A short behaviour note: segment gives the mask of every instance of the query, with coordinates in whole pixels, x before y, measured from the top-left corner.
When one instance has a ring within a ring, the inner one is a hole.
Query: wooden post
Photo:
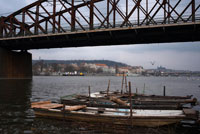
[[[136,94],[138,94],[138,89],[136,87]]]
[[[132,120],[132,100],[131,87],[131,82],[129,82],[129,93],[130,105],[130,117]]]
[[[89,96],[90,99],[90,85],[88,88]]]
[[[165,96],[165,91],[166,87],[164,85],[163,90],[163,96]]]
[[[145,94],[145,82],[144,85],[143,94]]]
[[[109,94],[110,83],[110,79],[108,82],[107,93],[107,97]]]
[[[125,73],[123,72],[122,84],[121,89],[121,95],[123,93],[123,89],[124,79]]]
[[[63,103],[63,120],[65,120],[65,111],[66,113],[65,107],[65,103]]]
[[[125,82],[126,94],[128,92],[128,88],[127,81],[127,77],[125,75]]]
[[[63,113],[65,110],[65,103],[63,103]]]

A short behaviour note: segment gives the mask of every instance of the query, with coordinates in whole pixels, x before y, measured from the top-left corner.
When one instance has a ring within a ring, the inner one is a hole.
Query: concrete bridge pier
[[[0,48],[0,78],[13,79],[32,79],[32,54],[31,54],[26,51],[17,52],[9,50],[3,49],[5,48]]]

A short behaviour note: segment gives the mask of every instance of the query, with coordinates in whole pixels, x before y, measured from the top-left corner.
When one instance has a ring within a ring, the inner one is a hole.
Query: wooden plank
[[[129,105],[124,101],[123,101],[116,97],[112,96],[108,98],[110,99],[110,100],[120,105],[127,106]]]
[[[65,110],[70,111],[74,111],[86,108],[88,106],[84,105],[75,105],[77,106],[73,106],[65,107]]]
[[[52,103],[50,102],[52,101],[43,101],[39,102],[34,102],[31,104],[31,108],[41,108],[45,109],[58,108],[64,106],[62,104]]]
[[[46,104],[50,104],[52,102],[50,101],[41,101],[39,102],[33,102],[32,101],[31,106],[34,105]]]

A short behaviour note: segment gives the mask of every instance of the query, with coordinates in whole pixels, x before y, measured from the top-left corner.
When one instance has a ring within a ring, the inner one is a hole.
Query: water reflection
[[[24,133],[23,131],[27,129],[27,130],[31,130],[29,128],[31,123],[33,120],[29,107],[30,107],[30,101],[32,85],[32,80],[15,80],[1,79],[0,82],[0,112],[0,133],[6,134],[13,133]]]

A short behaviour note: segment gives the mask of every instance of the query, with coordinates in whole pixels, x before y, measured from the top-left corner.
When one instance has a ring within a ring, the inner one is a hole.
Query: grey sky
[[[121,62],[126,63],[130,65],[135,66],[141,65],[145,68],[155,68],[160,65],[168,68],[175,69],[191,70],[196,71],[200,71],[200,42],[188,42],[184,43],[180,43],[158,44],[154,44],[132,45],[127,45],[103,47],[93,47],[71,48],[55,49],[33,50],[29,51],[33,54],[33,59],[39,59],[40,56],[43,59],[69,60],[71,59],[75,60],[78,59],[90,60],[99,59],[112,60]],[[35,1],[36,0],[1,0],[0,7],[0,16],[5,13],[10,13],[15,11]],[[151,65],[150,61],[155,61],[155,65]]]
[[[200,42],[189,42],[185,43],[153,44],[131,45],[112,46],[92,47],[72,48],[56,49],[34,50],[30,51],[33,55],[33,59],[39,59],[39,57],[43,59],[77,60],[80,59],[88,60],[101,59],[118,61],[126,63],[130,65],[135,66],[141,65],[145,68],[155,68],[158,66],[164,66],[168,68],[175,69],[191,70],[196,71],[200,71]],[[151,65],[150,61],[155,61],[155,65]]]

